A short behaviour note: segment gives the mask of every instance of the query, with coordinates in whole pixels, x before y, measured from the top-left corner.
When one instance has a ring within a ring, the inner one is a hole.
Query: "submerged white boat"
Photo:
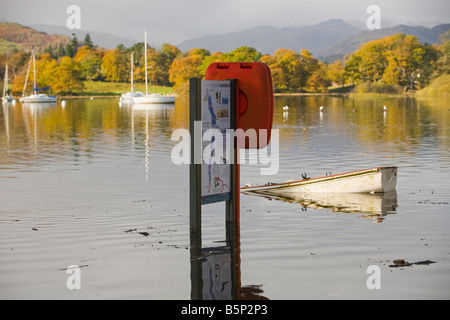
[[[47,103],[56,102],[57,98],[58,97],[54,96],[43,94],[38,93],[36,82],[36,77],[35,56],[33,51],[33,53],[30,62],[29,68],[28,69],[22,97],[20,99],[21,102],[28,103]],[[31,65],[32,61],[33,63],[33,71],[34,75],[33,90],[33,94],[26,96],[24,95],[28,78],[29,72]]]
[[[148,91],[148,75],[147,68],[148,70],[147,63],[147,34],[148,33],[144,32],[145,36],[144,49],[145,73],[145,83],[146,91],[145,95],[137,96],[133,97],[132,99],[134,104],[162,104],[166,103],[171,104],[175,102],[175,96],[173,95],[165,95],[157,93],[153,93],[149,94]]]
[[[315,178],[309,178],[305,177],[301,180],[257,186],[251,186],[247,185],[243,188],[241,188],[241,192],[256,193],[266,195],[290,198],[300,197],[305,194],[312,193],[380,193],[389,192],[395,190],[397,181],[397,167],[378,167],[370,169],[362,170],[339,174]]]

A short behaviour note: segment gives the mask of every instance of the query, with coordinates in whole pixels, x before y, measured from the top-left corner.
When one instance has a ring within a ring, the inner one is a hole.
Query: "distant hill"
[[[26,49],[22,46],[13,42],[10,42],[6,40],[2,39],[0,39],[0,54],[4,54],[8,55],[14,53],[14,52],[25,51]]]
[[[324,48],[317,53],[317,55],[324,58],[332,56],[335,57],[341,57],[348,53],[351,53],[355,51],[363,44],[367,42],[401,33],[409,35],[413,35],[417,37],[421,43],[426,43],[433,44],[439,42],[439,36],[446,31],[450,29],[450,24],[442,24],[432,28],[428,28],[419,26],[414,26],[400,25],[393,27],[369,31],[363,31],[357,34],[338,41]]]
[[[303,48],[308,50],[314,55],[330,45],[331,44],[359,33],[360,29],[355,26],[338,19],[333,19],[314,25],[309,26],[278,28],[270,26],[262,26],[231,33],[214,35],[207,35],[182,42],[177,46],[181,51],[186,51],[192,48],[203,48],[213,52],[229,52],[241,46],[249,46],[253,47],[264,54],[272,54],[279,48],[285,48],[297,51]]]
[[[42,51],[50,44],[53,46],[59,45],[60,43],[65,45],[70,42],[70,38],[66,36],[55,34],[48,34],[44,32],[40,32],[31,28],[14,23],[0,23],[0,30],[1,48],[6,51],[2,53],[8,53],[9,50],[20,49]]]
[[[418,26],[412,26],[402,25],[370,31],[363,31],[352,23],[348,23],[338,19],[334,19],[310,26],[279,28],[268,26],[262,26],[226,34],[207,35],[182,42],[178,46],[179,50],[186,51],[192,48],[203,48],[213,52],[229,52],[241,46],[250,46],[265,54],[271,54],[279,48],[291,49],[297,51],[301,49],[307,49],[315,56],[325,61],[333,61],[341,58],[346,54],[353,52],[366,42],[400,33],[415,35],[423,43],[433,44],[439,41],[439,35],[450,28],[450,24],[444,24],[429,28]]]
[[[48,33],[54,33],[68,36],[72,39],[72,34],[74,33],[79,41],[83,41],[88,32],[93,42],[97,46],[108,49],[113,49],[122,44],[126,47],[131,47],[137,42],[133,39],[128,39],[115,35],[92,31],[80,30],[71,30],[64,26],[46,25],[38,24],[40,25],[29,25],[34,29]]]

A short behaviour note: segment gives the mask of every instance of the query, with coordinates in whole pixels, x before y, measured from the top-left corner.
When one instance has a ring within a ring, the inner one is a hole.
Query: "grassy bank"
[[[81,91],[77,91],[72,94],[75,96],[120,96],[122,93],[129,92],[131,88],[130,83],[120,82],[114,82],[92,81],[84,81],[84,89]],[[148,89],[149,93],[155,92],[156,93],[168,94],[173,93],[172,87],[156,86],[150,86],[149,84]],[[134,83],[134,91],[140,91],[145,93],[145,83]]]
[[[450,97],[450,75],[448,74],[444,74],[437,78],[432,81],[429,86],[428,86],[422,90],[421,90],[416,94],[420,97],[434,97],[438,96],[445,97]]]

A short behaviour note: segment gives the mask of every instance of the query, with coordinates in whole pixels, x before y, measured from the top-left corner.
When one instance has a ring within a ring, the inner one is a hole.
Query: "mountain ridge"
[[[192,48],[202,48],[214,52],[229,52],[244,45],[253,47],[264,54],[271,54],[279,48],[291,49],[298,52],[302,49],[307,49],[315,56],[320,57],[324,60],[342,59],[344,55],[353,52],[366,42],[379,39],[399,33],[411,34],[418,37],[420,42],[433,44],[439,41],[439,35],[450,29],[450,24],[442,24],[432,27],[400,25],[376,30],[362,30],[354,25],[339,19],[332,19],[313,25],[294,27],[287,27],[279,28],[265,25],[251,28],[240,31],[222,34],[211,34],[186,40],[177,45],[180,50],[187,51]]]

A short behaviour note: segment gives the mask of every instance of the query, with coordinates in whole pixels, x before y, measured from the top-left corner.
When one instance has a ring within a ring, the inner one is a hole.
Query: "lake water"
[[[189,229],[189,169],[187,165],[174,165],[170,157],[174,144],[169,138],[175,129],[188,127],[188,100],[179,98],[174,107],[139,109],[119,104],[119,99],[68,99],[65,104],[41,105],[3,104],[0,108],[0,299],[189,299],[199,280],[191,275],[191,253]],[[280,131],[279,170],[276,176],[260,176],[260,165],[242,165],[241,183],[261,184],[297,179],[305,172],[311,177],[388,165],[398,166],[397,193],[391,199],[371,198],[372,208],[350,210],[331,204],[314,207],[312,202],[286,202],[241,194],[240,250],[237,264],[222,269],[224,278],[233,273],[241,292],[271,299],[450,299],[450,104],[448,99],[418,100],[406,97],[386,98],[350,98],[323,96],[282,96],[275,98],[274,128]],[[203,246],[211,252],[225,245],[224,203],[203,206]],[[72,265],[79,265],[81,289],[68,290],[66,268]],[[380,289],[368,290],[367,281],[372,274],[367,272],[373,265],[378,266]],[[412,262],[431,260],[436,263],[398,268],[390,267],[397,258]],[[211,264],[214,259],[228,260],[227,254],[211,255],[201,261]],[[207,273],[203,278],[203,290],[208,283]],[[282,111],[285,105],[289,106],[288,114]]]

